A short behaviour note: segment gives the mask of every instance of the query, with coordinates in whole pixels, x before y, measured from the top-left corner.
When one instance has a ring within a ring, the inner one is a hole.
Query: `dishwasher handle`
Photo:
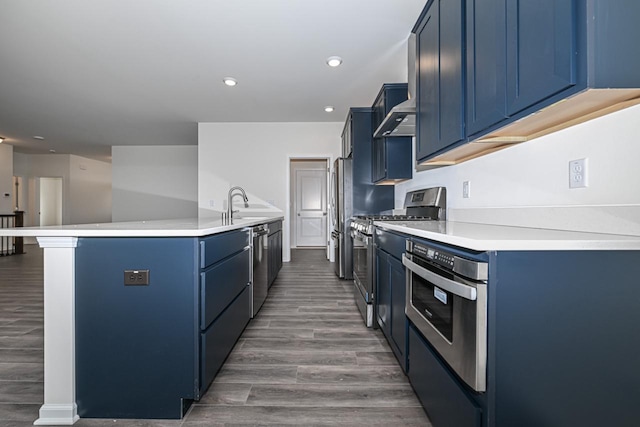
[[[253,237],[257,237],[265,235],[269,233],[269,229],[267,226],[263,225],[260,225],[253,228],[252,227],[252,231]]]
[[[407,269],[436,286],[465,299],[473,301],[477,299],[477,290],[475,287],[463,284],[449,279],[439,275],[415,263],[404,253],[402,256],[402,263]]]

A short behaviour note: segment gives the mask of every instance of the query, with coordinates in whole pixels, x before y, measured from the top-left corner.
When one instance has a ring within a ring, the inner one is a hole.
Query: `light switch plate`
[[[463,184],[463,198],[470,198],[471,194],[470,194],[471,192],[470,181],[464,181]]]

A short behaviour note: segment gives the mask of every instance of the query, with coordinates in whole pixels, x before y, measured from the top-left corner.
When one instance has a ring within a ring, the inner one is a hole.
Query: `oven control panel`
[[[448,253],[426,246],[418,244],[413,244],[413,253],[418,256],[425,259],[432,261],[450,270],[453,270],[455,257]]]

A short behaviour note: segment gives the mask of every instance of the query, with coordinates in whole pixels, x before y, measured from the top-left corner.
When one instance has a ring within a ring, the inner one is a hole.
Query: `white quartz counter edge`
[[[120,222],[40,227],[30,227],[6,229],[0,229],[0,236],[49,237],[197,237],[220,233],[285,219],[281,217],[258,217],[234,219],[232,224],[223,224],[221,219],[200,219],[194,218],[166,220]]]
[[[640,250],[640,236],[630,236],[531,228],[444,221],[407,221],[393,222],[375,221],[374,225],[386,229],[478,251],[507,250]]]

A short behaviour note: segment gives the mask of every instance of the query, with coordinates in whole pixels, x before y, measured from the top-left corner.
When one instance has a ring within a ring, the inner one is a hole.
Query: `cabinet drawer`
[[[209,324],[220,315],[233,299],[245,289],[250,281],[250,272],[251,250],[248,248],[242,252],[202,272],[200,276],[200,291],[201,295],[200,324],[201,329],[206,329]]]
[[[409,379],[434,426],[453,427],[481,427],[482,409],[471,399],[458,383],[456,379],[440,361],[412,325],[409,329]]]
[[[375,228],[375,242],[378,247],[400,260],[402,259],[402,255],[406,249],[406,244],[407,236],[390,232],[377,227]]]
[[[200,268],[205,268],[237,252],[241,251],[246,247],[250,245],[250,235],[249,230],[239,230],[206,237],[200,240]]]
[[[201,344],[200,349],[201,353],[200,366],[200,390],[202,395],[209,385],[222,365],[246,326],[250,319],[251,311],[251,296],[248,286],[210,327],[201,334]]]

